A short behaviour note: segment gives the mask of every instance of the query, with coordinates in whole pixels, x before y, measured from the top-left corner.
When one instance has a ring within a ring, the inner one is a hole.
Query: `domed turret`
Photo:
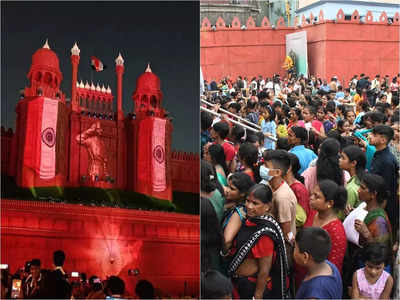
[[[136,82],[136,88],[135,93],[160,93],[160,80],[152,71],[149,64],[148,64],[147,68],[144,73],[139,76]]]
[[[144,73],[139,76],[136,82],[136,88],[134,93],[132,97],[135,103],[135,113],[146,113],[150,112],[152,115],[159,116],[163,116],[163,110],[161,106],[162,94],[160,87],[160,80],[152,71],[149,63]]]
[[[28,76],[32,87],[36,87],[43,92],[44,92],[43,96],[53,96],[54,93],[58,91],[63,77],[59,66],[59,60],[55,52],[51,50],[48,44],[47,40],[43,47],[39,49],[33,54],[32,59],[32,64],[29,71]],[[46,95],[48,91],[50,94]]]

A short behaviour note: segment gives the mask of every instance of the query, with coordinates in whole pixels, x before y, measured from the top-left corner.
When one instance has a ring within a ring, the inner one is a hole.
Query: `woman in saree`
[[[383,178],[377,174],[366,173],[363,177],[358,192],[359,201],[367,203],[366,210],[369,212],[363,221],[359,220],[355,220],[355,228],[359,233],[359,243],[360,247],[350,242],[348,244],[348,251],[346,254],[343,266],[343,283],[347,283],[350,285],[344,288],[344,292],[347,292],[348,288],[351,284],[351,277],[355,271],[363,267],[362,247],[366,247],[369,243],[376,242],[382,243],[386,245],[388,249],[392,249],[392,242],[391,237],[392,231],[390,222],[384,209],[387,191],[385,189],[385,183]],[[390,266],[386,264],[385,270],[390,272]],[[391,256],[389,256],[387,261],[391,261]]]
[[[284,236],[279,224],[270,214],[272,202],[272,191],[270,187],[262,184],[258,184],[250,188],[245,204],[247,213],[247,218],[240,228],[238,233],[235,238],[234,244],[235,254],[229,266],[228,271],[232,279],[236,289],[241,299],[285,299],[289,297],[287,285],[288,271],[288,262],[286,253]]]
[[[390,222],[384,209],[387,191],[385,189],[385,183],[383,178],[378,175],[366,173],[363,178],[358,192],[360,201],[365,201],[367,205],[366,209],[368,213],[364,221],[356,220],[355,223],[355,229],[360,233],[359,244],[365,246],[369,243],[376,242],[383,243],[390,249],[392,249],[392,244],[391,237],[392,231]]]

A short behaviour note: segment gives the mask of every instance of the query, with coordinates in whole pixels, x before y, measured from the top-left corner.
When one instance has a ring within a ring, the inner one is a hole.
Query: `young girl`
[[[384,244],[376,243],[370,243],[365,250],[365,267],[358,270],[354,273],[353,278],[352,299],[389,299],[393,284],[393,277],[387,272],[384,269],[387,254],[387,249]]]
[[[341,136],[346,137],[352,136],[351,135],[351,126],[349,121],[345,119],[342,119],[337,122],[337,129]]]
[[[276,145],[274,140],[269,139],[269,137],[276,138],[276,124],[274,120],[275,120],[275,112],[266,102],[262,102],[261,105],[261,111],[264,119],[261,123],[262,132],[263,132],[265,137],[264,144],[264,148],[268,150],[271,149],[271,150],[275,150]]]

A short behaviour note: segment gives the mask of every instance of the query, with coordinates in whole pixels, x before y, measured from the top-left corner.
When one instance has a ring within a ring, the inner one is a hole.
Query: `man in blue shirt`
[[[309,166],[309,164],[318,156],[311,150],[304,147],[308,140],[308,133],[306,129],[302,127],[292,126],[288,131],[288,143],[294,147],[288,151],[297,156],[299,160],[301,168],[298,173],[300,174],[306,170]]]
[[[345,95],[343,91],[343,90],[342,86],[338,86],[338,91],[337,91],[335,96],[335,100],[344,99]]]
[[[378,125],[373,128],[369,138],[369,143],[375,146],[376,150],[372,160],[370,171],[372,174],[376,174],[382,176],[386,182],[386,187],[390,194],[387,200],[386,211],[391,222],[393,228],[397,228],[399,219],[399,204],[397,194],[398,186],[399,166],[395,157],[391,152],[388,146],[394,135],[394,131],[390,126],[384,125]]]
[[[330,90],[329,84],[328,86],[326,79],[325,81],[324,79],[322,86],[321,84],[320,89],[328,93]]]

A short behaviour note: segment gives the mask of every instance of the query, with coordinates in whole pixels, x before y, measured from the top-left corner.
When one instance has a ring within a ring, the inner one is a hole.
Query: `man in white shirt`
[[[265,81],[261,75],[259,75],[259,91],[262,91],[263,90],[265,85]]]

